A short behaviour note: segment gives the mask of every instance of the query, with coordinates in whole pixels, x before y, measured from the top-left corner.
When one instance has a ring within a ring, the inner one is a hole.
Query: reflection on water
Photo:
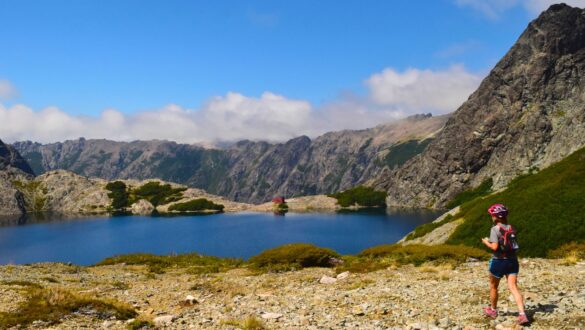
[[[61,222],[74,221],[88,219],[92,219],[96,217],[96,215],[80,214],[68,214],[53,212],[39,212],[37,213],[29,213],[24,215],[18,216],[12,216],[0,215],[0,227],[13,226],[17,226],[31,224],[47,223],[52,222]],[[98,217],[108,217],[107,213],[106,215],[101,215]]]

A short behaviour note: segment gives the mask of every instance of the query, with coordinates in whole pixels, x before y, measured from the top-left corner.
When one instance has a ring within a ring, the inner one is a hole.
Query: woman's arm
[[[494,251],[496,251],[498,248],[498,242],[490,242],[488,238],[486,237],[487,238],[483,238],[482,241],[487,247]]]

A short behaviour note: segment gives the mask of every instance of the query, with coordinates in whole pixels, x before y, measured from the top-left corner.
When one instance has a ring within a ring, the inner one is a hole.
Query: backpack
[[[516,236],[517,234],[515,229],[510,225],[508,229],[504,229],[502,226],[498,225],[500,231],[500,235],[498,241],[498,248],[505,257],[507,253],[516,251],[519,247],[516,240]]]

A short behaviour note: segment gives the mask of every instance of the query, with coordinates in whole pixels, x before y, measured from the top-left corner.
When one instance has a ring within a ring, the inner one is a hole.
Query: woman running
[[[483,238],[482,242],[494,252],[489,264],[490,280],[490,300],[491,306],[483,309],[484,313],[488,316],[495,319],[498,314],[497,308],[498,296],[498,288],[501,278],[505,276],[507,280],[508,287],[514,298],[519,310],[518,324],[522,325],[529,322],[525,312],[523,298],[517,286],[517,278],[519,270],[519,265],[516,253],[518,246],[515,239],[515,231],[507,221],[508,210],[503,204],[494,204],[488,210],[494,225],[491,229],[489,238]]]

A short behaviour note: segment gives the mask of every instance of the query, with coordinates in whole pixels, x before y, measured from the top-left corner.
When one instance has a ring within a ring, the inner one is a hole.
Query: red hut
[[[281,196],[277,196],[272,199],[272,202],[276,204],[284,204],[285,202],[285,197]]]

